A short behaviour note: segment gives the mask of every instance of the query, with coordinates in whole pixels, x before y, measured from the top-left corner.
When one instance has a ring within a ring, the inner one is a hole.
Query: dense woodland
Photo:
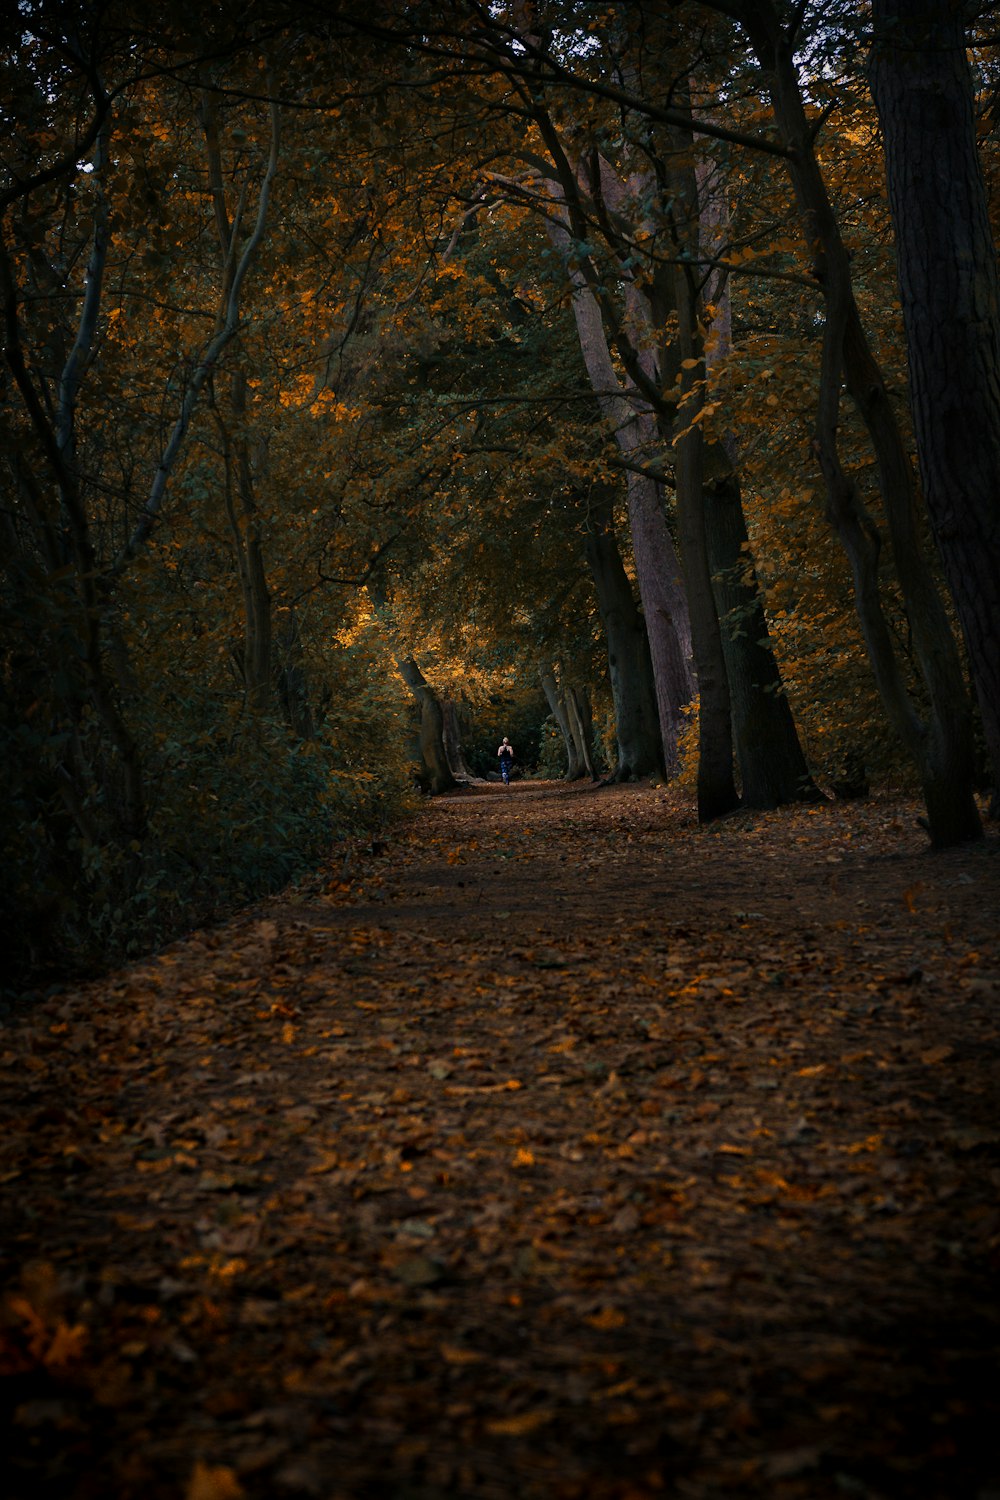
[[[492,770],[501,732],[548,776],[681,780],[706,823],[733,811],[889,788],[920,792],[933,845],[973,840],[1000,781],[1000,318],[995,252],[998,78],[991,7],[899,0],[854,3],[464,0],[172,5],[152,23],[144,6],[28,0],[4,35],[0,206],[2,561],[3,944],[20,984],[134,953],[301,874],[335,841],[373,840],[413,797]]]

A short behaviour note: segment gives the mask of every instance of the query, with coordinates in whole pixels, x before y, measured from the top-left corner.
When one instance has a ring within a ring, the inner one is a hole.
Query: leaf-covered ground
[[[2,1027],[0,1354],[6,1496],[78,1500],[361,1500],[658,1500],[662,1497],[930,1497],[995,1500],[1000,1488],[997,1271],[1000,1266],[1000,852],[995,834],[981,846],[931,856],[909,802],[802,808],[697,829],[688,806],[663,791],[531,784],[437,800],[357,874],[336,865],[299,890],[107,980],[45,1001]]]

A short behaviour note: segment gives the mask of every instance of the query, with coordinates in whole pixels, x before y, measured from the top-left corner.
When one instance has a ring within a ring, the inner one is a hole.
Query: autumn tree
[[[11,910],[20,915],[15,950],[69,947],[85,962],[99,948],[149,940],[227,886],[218,873],[202,875],[229,822],[229,893],[282,878],[324,838],[323,806],[350,815],[350,774],[330,780],[332,737],[310,757],[301,752],[303,718],[300,580],[278,604],[282,671],[269,681],[272,588],[261,571],[269,517],[260,504],[266,446],[276,459],[279,444],[262,433],[262,372],[238,361],[283,314],[260,283],[280,155],[279,113],[264,54],[222,14],[202,50],[182,33],[138,46],[116,6],[76,17],[40,8],[3,54],[18,116],[3,189],[2,242],[10,509],[4,579],[5,746],[21,790],[8,831]],[[271,95],[228,106],[224,145],[209,102],[224,81],[236,91]],[[266,711],[270,690],[281,683],[294,734]],[[353,783],[361,804],[380,780],[368,767]],[[229,603],[236,578],[243,602],[234,643]],[[242,717],[250,704],[268,721],[248,737]],[[270,398],[280,412],[284,374]],[[337,653],[326,649],[326,676]]]
[[[777,7],[719,3],[701,9],[736,20],[751,41],[779,131],[779,140],[741,128],[740,121],[696,120],[676,101],[663,106],[647,95],[589,78],[548,51],[543,59],[548,75],[569,87],[618,99],[624,106],[666,126],[775,156],[785,163],[816,253],[812,271],[826,302],[825,364],[820,396],[816,446],[827,484],[830,516],[852,561],[857,601],[870,657],[887,709],[922,778],[933,841],[944,844],[975,835],[980,825],[972,796],[970,722],[958,658],[943,606],[921,544],[918,503],[904,441],[858,313],[846,248],[816,154],[816,130],[807,110],[794,60],[803,17],[801,8],[786,18]],[[837,453],[836,429],[842,383],[846,383],[876,452],[895,564],[905,596],[930,713],[926,723],[910,697],[886,622],[878,586],[879,535]],[[653,5],[645,11],[654,25],[661,11]]]
[[[858,310],[848,252],[816,153],[816,130],[809,118],[795,61],[801,15],[785,21],[775,5],[751,6],[717,5],[744,27],[761,67],[783,146],[784,159],[814,255],[813,274],[823,293],[826,319],[815,445],[826,484],[830,519],[851,561],[856,600],[872,665],[891,719],[920,770],[932,840],[941,846],[976,836],[982,831],[972,791],[971,723],[958,654],[941,597],[922,544],[919,503],[906,446]],[[845,384],[867,429],[875,453],[895,565],[907,605],[929,707],[925,720],[908,692],[881,601],[877,572],[880,541],[877,529],[841,459],[837,434],[841,389]]]
[[[601,440],[585,417],[590,398],[580,385],[567,316],[536,267],[537,248],[521,220],[494,196],[471,203],[461,232],[428,280],[428,294],[408,318],[407,340],[394,351],[394,381],[385,388],[385,439],[392,433],[397,457],[404,441],[422,454],[425,466],[403,530],[398,523],[388,565],[392,573],[396,629],[423,666],[435,656],[435,683],[473,707],[485,704],[489,677],[541,672],[543,682],[561,681],[560,702],[573,703],[578,721],[570,766],[593,764],[585,728],[595,663],[577,644],[597,609],[588,581],[587,546],[599,571],[605,566],[601,542],[587,543],[593,520],[588,498],[599,481],[615,481],[601,462]],[[613,678],[617,717],[625,722],[631,699]],[[620,559],[615,555],[630,611],[635,608]],[[464,662],[461,682],[443,665],[447,660]]]
[[[12,909],[37,954],[57,930],[62,952],[118,950],[283,879],[331,838],[392,815],[415,726],[427,719],[426,780],[441,789],[465,774],[460,727],[514,685],[553,717],[570,774],[596,774],[603,752],[621,777],[672,770],[695,658],[703,728],[699,800],[703,818],[737,805],[734,751],[744,802],[762,806],[813,792],[790,710],[804,716],[826,772],[871,731],[857,667],[863,637],[887,712],[922,778],[934,842],[975,834],[966,703],[907,453],[881,194],[853,143],[874,119],[856,66],[849,91],[827,64],[848,23],[820,26],[778,5],[640,3],[585,29],[576,7],[560,4],[273,8],[250,22],[232,8],[168,18],[155,38],[114,0],[93,8],[40,4],[0,50],[6,83],[0,257],[4,309],[3,736],[19,792],[7,812]],[[835,563],[808,495],[817,461],[845,559]],[[850,576],[859,605],[851,622],[840,600]]]
[[[699,303],[701,290],[688,273],[677,277],[672,267],[686,257],[689,268],[698,264],[688,225],[680,222],[670,163],[690,154],[683,141],[655,140],[634,113],[600,112],[569,100],[577,83],[595,92],[639,67],[672,66],[662,38],[637,59],[626,28],[610,27],[583,43],[574,42],[572,20],[551,48],[532,28],[559,9],[521,6],[509,17],[498,12],[491,29],[477,28],[472,45],[505,78],[508,110],[519,110],[531,127],[513,177],[491,177],[543,218],[566,266],[582,353],[599,403],[622,451],[627,478],[631,540],[654,664],[665,762],[674,767],[680,710],[689,693],[687,606],[663,513],[661,485],[673,471],[673,443],[696,454],[695,466],[679,463],[681,513],[701,517],[704,497],[693,482],[705,465],[697,414],[704,380],[691,380],[667,331],[678,296]],[[757,805],[813,792],[764,629],[751,640],[746,631],[727,632],[727,650],[744,688],[738,738],[745,797]],[[726,668],[700,525],[688,525],[688,563],[697,565],[703,714],[708,731],[703,757],[702,810],[709,816],[735,803]],[[709,445],[724,494],[739,496],[722,447]],[[679,395],[695,421],[676,426]],[[674,224],[666,224],[656,204],[671,202]],[[609,56],[597,71],[586,69],[583,58]],[[613,152],[608,144],[617,131],[619,144]]]

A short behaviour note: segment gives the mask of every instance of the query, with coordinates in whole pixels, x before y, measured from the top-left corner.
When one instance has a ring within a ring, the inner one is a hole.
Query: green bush
[[[144,839],[125,843],[112,837],[107,779],[96,774],[76,820],[59,801],[57,753],[20,729],[3,734],[2,749],[17,790],[4,806],[0,938],[7,956],[8,997],[26,988],[97,973],[281,888],[322,860],[334,844],[379,833],[402,812],[407,794],[407,772],[395,696],[388,689],[382,697],[367,688],[361,700],[348,698],[339,717],[325,719],[314,740],[297,740],[281,722],[245,721],[229,734],[197,728],[198,712],[176,713],[169,737],[145,724],[144,778],[150,816]],[[152,721],[164,723],[162,705],[145,704]],[[81,821],[99,836],[85,838]]]
[[[540,731],[537,770],[539,776],[545,779],[560,779],[565,776],[567,769],[567,758],[565,742],[553,716],[550,716],[543,721]]]

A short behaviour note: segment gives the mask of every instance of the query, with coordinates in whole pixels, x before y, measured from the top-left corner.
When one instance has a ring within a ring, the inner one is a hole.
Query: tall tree
[[[690,618],[678,561],[666,519],[661,482],[652,471],[659,457],[660,443],[652,410],[627,373],[616,370],[599,301],[580,263],[581,241],[572,235],[572,217],[558,173],[559,162],[566,163],[565,153],[556,144],[552,175],[545,183],[551,203],[547,219],[550,236],[561,254],[572,289],[572,305],[582,357],[599,407],[625,460],[629,526],[637,577],[650,646],[666,774],[671,777],[678,769],[678,744],[685,708],[695,688],[690,663]],[[632,282],[626,270],[624,277],[627,296]]]
[[[743,508],[738,434],[733,423],[717,434],[707,479],[706,532],[709,560],[721,624],[741,784],[741,802],[747,807],[771,807],[797,800],[818,800],[821,796],[807,765],[774,650]],[[721,372],[722,381],[733,352],[730,272],[725,262],[731,236],[728,151],[717,161],[707,154],[700,142],[695,165],[699,217],[697,246],[688,245],[689,255],[703,266],[700,298],[701,320],[709,329],[704,352],[706,374],[710,388]]]
[[[949,0],[873,0],[874,37],[868,73],[882,128],[908,356],[911,410],[924,497],[965,638],[993,770],[993,812],[1000,815],[1000,353],[1000,279],[977,143],[974,90],[964,25],[966,8]]]
[[[816,152],[817,125],[808,115],[796,62],[804,7],[787,19],[774,0],[715,0],[705,8],[735,18],[744,29],[759,63],[781,141],[761,143],[782,158],[794,190],[813,258],[813,275],[823,297],[825,313],[822,370],[814,445],[826,485],[828,516],[851,562],[858,613],[872,666],[888,715],[920,774],[932,842],[941,847],[981,836],[982,828],[974,796],[971,715],[957,649],[938,587],[922,544],[919,498],[906,446],[857,305],[849,254]],[[879,578],[880,534],[856,484],[845,467],[840,446],[839,415],[845,385],[866,428],[874,451],[897,577],[905,599],[927,703],[926,715],[910,693],[887,619]]]
[[[609,129],[578,122],[558,128],[536,92],[531,95],[534,118],[552,164],[548,184],[550,234],[560,246],[573,288],[573,306],[588,373],[627,466],[630,519],[636,570],[649,631],[668,768],[676,764],[676,736],[689,687],[684,665],[690,610],[698,614],[694,646],[706,686],[701,695],[699,720],[703,733],[699,798],[703,816],[714,816],[734,805],[736,796],[731,767],[734,737],[746,800],[751,806],[815,795],[770,645],[760,598],[754,599],[759,625],[757,631],[720,632],[709,574],[718,562],[732,576],[732,557],[712,558],[697,539],[718,490],[720,522],[740,507],[740,490],[731,453],[718,441],[705,442],[698,428],[705,376],[688,373],[702,361],[703,331],[714,319],[703,292],[708,281],[698,252],[699,190],[691,170],[692,144],[683,132],[655,130],[634,110],[625,113],[612,154]],[[617,23],[601,33],[607,74],[633,89],[644,72],[682,67],[675,29]],[[689,554],[684,563],[690,602],[678,588],[672,545],[664,529],[660,474],[672,471]],[[747,612],[755,586],[753,569],[740,568],[740,603]],[[739,712],[730,714],[729,674],[740,684]],[[731,534],[721,526],[713,534],[720,542]]]

